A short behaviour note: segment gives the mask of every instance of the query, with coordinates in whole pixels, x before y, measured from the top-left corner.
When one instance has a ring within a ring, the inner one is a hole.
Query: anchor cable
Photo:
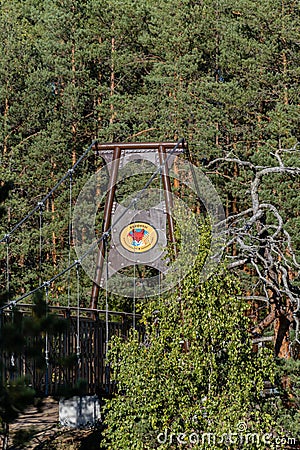
[[[73,172],[77,167],[85,158],[97,142],[95,139],[77,161],[63,176],[56,184],[40,202],[24,217],[10,230],[10,232],[0,239],[0,243],[4,242],[6,239],[7,235],[10,236],[28,220],[33,214],[39,210],[41,202],[43,204],[44,204],[68,177],[71,170]]]

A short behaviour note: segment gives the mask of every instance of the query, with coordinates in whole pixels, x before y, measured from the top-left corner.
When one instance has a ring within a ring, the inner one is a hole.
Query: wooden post
[[[119,159],[121,155],[121,151],[120,147],[115,147],[113,155],[112,165],[111,172],[105,206],[104,213],[103,234],[107,233],[110,227],[113,203],[115,195],[119,166]],[[95,279],[93,284],[91,300],[90,308],[97,309],[98,298],[100,285],[103,269],[106,247],[106,243],[104,238],[100,240],[99,246]]]
[[[171,190],[171,185],[169,175],[168,167],[166,161],[167,157],[165,147],[161,144],[158,149],[160,166],[162,166],[162,170],[161,174],[164,191],[166,211],[169,229],[169,234],[170,240],[173,246],[174,252],[174,256],[177,257],[177,251],[175,235],[175,231],[173,218],[172,214],[173,204],[173,200]]]

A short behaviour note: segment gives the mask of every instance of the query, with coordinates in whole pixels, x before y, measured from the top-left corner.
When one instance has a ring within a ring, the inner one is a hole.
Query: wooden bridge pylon
[[[111,238],[112,244],[107,256],[105,238],[100,241],[95,276],[93,284],[90,307],[97,310],[99,290],[104,287],[104,274],[103,270],[105,258],[107,257],[108,265],[106,280],[122,268],[134,265],[132,261],[132,253],[140,250],[138,263],[150,266],[163,273],[167,270],[162,249],[167,245],[167,235],[175,250],[176,246],[174,231],[174,224],[172,214],[172,200],[169,170],[173,164],[176,156],[184,152],[185,148],[184,142],[179,143],[173,142],[150,142],[146,143],[123,143],[101,144],[96,143],[94,147],[96,155],[102,157],[107,165],[109,172],[109,180],[104,209],[103,226],[102,232],[106,234],[110,229],[112,224],[117,223]],[[127,210],[120,204],[115,199],[119,169],[130,162],[139,160],[151,162],[155,167],[154,171],[160,169],[164,199],[160,207],[134,211]],[[138,231],[146,233],[151,242],[148,241],[147,251],[134,247],[132,243],[137,235]],[[168,233],[167,231],[166,220],[168,224]],[[134,222],[131,221],[134,216]]]

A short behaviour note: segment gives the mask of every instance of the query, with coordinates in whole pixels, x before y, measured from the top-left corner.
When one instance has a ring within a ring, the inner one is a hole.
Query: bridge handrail
[[[131,317],[135,316],[137,318],[141,318],[141,315],[128,312],[112,311],[110,310],[108,311],[100,309],[84,308],[84,307],[79,309],[81,313],[82,312],[91,313],[89,314],[93,315],[97,314],[102,315],[108,314],[112,316],[127,317]],[[53,310],[62,311],[71,311],[78,312],[78,308],[74,306],[74,307],[50,305],[49,304],[48,309],[49,311]],[[34,306],[33,304],[25,303],[19,303],[17,304],[18,308],[26,308],[30,309]]]

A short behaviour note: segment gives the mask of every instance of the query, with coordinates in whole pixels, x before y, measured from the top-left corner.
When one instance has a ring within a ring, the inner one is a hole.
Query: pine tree
[[[9,424],[15,420],[29,405],[35,404],[37,400],[47,394],[48,363],[58,364],[54,354],[49,355],[45,342],[53,342],[58,335],[67,329],[68,325],[67,320],[50,313],[48,309],[48,305],[44,298],[43,292],[39,291],[34,295],[31,315],[27,315],[14,306],[9,310],[1,309],[0,350],[0,417],[3,430],[4,443],[7,444],[9,433]],[[45,387],[41,386],[28,371],[26,376],[19,376],[16,362],[22,357],[34,368],[34,374],[45,374]],[[73,391],[68,384],[61,392],[62,395],[81,394],[84,382],[79,379],[78,384]],[[75,359],[70,356],[59,360],[60,365],[70,367],[72,363],[76,364]],[[1,300],[1,308],[6,301],[5,294]]]

